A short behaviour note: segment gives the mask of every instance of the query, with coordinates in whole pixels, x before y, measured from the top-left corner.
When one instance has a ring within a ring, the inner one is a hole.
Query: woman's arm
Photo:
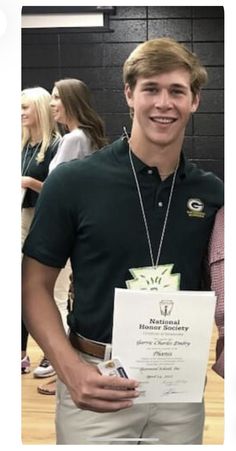
[[[29,176],[22,176],[21,181],[21,187],[27,189],[25,188],[29,188],[34,191],[38,193],[41,191],[43,184],[41,181],[36,179]]]

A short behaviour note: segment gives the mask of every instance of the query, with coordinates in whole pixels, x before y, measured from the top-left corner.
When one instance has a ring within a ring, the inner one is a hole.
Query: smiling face
[[[199,95],[193,96],[190,86],[190,75],[188,71],[184,69],[179,69],[163,73],[146,78],[139,77],[133,90],[126,83],[125,90],[126,99],[129,106],[133,111],[132,139],[144,146],[150,147],[150,145],[163,148],[173,146],[181,147],[184,137],[185,129],[191,114],[196,111],[199,104]]]
[[[67,122],[65,109],[60,97],[59,92],[57,87],[54,87],[52,91],[51,99],[50,104],[52,112],[52,114],[56,122],[60,123],[65,125]]]
[[[37,111],[34,103],[31,101],[25,96],[23,96],[21,106],[21,115],[22,125],[27,128],[29,129],[37,127],[38,123],[38,120]]]

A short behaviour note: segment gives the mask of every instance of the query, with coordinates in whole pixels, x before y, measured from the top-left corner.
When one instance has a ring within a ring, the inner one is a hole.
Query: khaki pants
[[[54,289],[54,298],[57,306],[60,312],[62,319],[64,328],[67,332],[68,329],[67,320],[68,309],[67,311],[67,304],[70,282],[70,278],[69,278],[72,271],[70,261],[68,260],[65,267],[61,269],[61,270],[57,278]]]
[[[29,232],[30,227],[32,222],[35,210],[34,208],[23,208],[21,212],[21,245],[23,246],[25,240]]]
[[[97,413],[77,408],[71,399],[68,391],[66,387],[62,382],[58,380],[57,384],[56,428],[57,444],[88,444],[109,445],[114,444],[118,445],[143,444],[152,444],[156,445],[167,444],[171,445],[176,444],[202,444],[202,439],[204,423],[204,403],[137,404],[127,409],[112,413]],[[97,364],[99,360],[82,353],[83,358],[92,363]]]

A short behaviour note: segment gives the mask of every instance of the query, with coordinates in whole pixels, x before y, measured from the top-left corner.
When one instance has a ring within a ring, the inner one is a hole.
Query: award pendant
[[[175,264],[167,264],[163,265],[153,266],[147,267],[133,268],[129,270],[134,279],[126,281],[126,285],[128,289],[137,290],[176,291],[180,289],[180,273],[171,274],[172,269]]]
[[[153,252],[149,230],[140,188],[132,157],[131,149],[129,146],[129,157],[132,170],[137,190],[140,206],[145,228],[147,241],[150,255],[150,258],[152,266],[148,267],[133,268],[129,270],[134,279],[126,281],[126,285],[128,289],[137,290],[176,291],[180,290],[180,273],[172,274],[171,273],[174,264],[158,265],[162,248],[170,208],[172,199],[178,167],[178,163],[174,172],[170,190],[168,202],[165,216],[156,260],[155,262]]]

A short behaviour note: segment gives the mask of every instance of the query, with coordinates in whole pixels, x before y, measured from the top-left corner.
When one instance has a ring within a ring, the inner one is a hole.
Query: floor
[[[32,372],[27,375],[22,375],[22,443],[34,445],[39,444],[55,444],[54,420],[55,402],[55,396],[42,395],[37,393],[37,385],[43,380],[33,379]],[[204,444],[223,444],[224,422],[224,381],[210,369],[214,358],[215,343],[217,332],[214,327],[211,343],[207,375],[207,384],[205,394],[206,416],[204,435]],[[28,350],[31,360],[32,368],[36,367],[43,353],[31,337],[29,343]],[[44,382],[51,380],[48,377]]]

